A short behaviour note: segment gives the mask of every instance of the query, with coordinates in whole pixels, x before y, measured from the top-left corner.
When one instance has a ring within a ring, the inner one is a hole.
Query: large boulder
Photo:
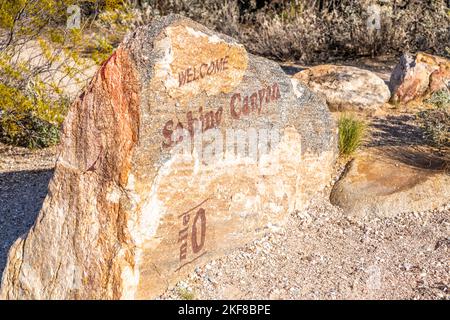
[[[381,150],[369,150],[359,154],[352,160],[341,178],[333,187],[331,194],[331,203],[340,207],[350,216],[369,217],[384,217],[393,216],[402,212],[423,211],[434,209],[447,203],[450,199],[450,175],[436,170],[424,169],[408,165],[385,155]]]
[[[416,56],[406,53],[401,57],[399,62],[392,72],[389,84],[392,95],[391,100],[396,103],[407,103],[414,100],[420,100],[439,90],[450,87],[450,60],[443,58],[420,52]]]
[[[151,26],[143,27],[130,34],[96,74],[91,82],[72,106],[65,122],[59,156],[46,200],[32,229],[12,246],[2,281],[1,296],[8,299],[142,299],[153,298],[201,264],[259,236],[269,228],[283,224],[288,214],[307,205],[312,196],[328,184],[336,151],[336,126],[325,104],[302,85],[286,76],[276,63],[247,53],[244,47],[231,38],[214,32],[188,19],[172,15],[155,21]]]
[[[380,107],[389,100],[390,96],[389,89],[382,79],[372,72],[354,67],[348,66],[326,65],[320,65],[300,71],[293,76],[311,89],[315,93],[324,96],[331,111],[373,111]]]

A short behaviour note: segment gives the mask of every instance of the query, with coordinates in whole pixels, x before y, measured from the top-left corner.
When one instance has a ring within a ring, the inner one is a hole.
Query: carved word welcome
[[[208,63],[203,63],[196,66],[189,67],[186,69],[178,73],[179,79],[179,87],[191,82],[204,78],[204,77],[222,72],[228,69],[228,56],[215,60],[211,61]]]

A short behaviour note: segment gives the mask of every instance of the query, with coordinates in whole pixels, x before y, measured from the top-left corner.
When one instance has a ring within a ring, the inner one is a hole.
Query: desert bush
[[[18,115],[13,113],[2,117],[0,124],[0,136],[2,142],[9,144],[31,148],[42,148],[54,145],[59,142],[59,128],[53,124],[31,114],[32,113]]]
[[[364,122],[357,119],[352,115],[342,114],[338,121],[339,137],[338,145],[339,147],[339,153],[344,156],[348,156],[353,154],[360,146],[362,142],[365,135],[366,130],[366,126]]]
[[[422,127],[424,130],[426,138],[436,146],[440,148],[446,147],[450,147],[450,113],[448,108],[442,108],[438,109],[430,110],[420,112],[419,116],[422,123]]]
[[[450,106],[450,89],[446,88],[433,93],[430,98],[426,99],[425,102],[432,105],[437,108],[449,108]]]
[[[448,108],[437,108],[420,112],[418,115],[420,125],[424,133],[424,137],[430,145],[436,148],[432,153],[438,159],[442,162],[442,168],[450,174],[450,109]]]
[[[46,96],[45,90],[41,90],[37,87],[39,84],[33,84],[33,95],[7,84],[0,83],[0,141],[5,143],[32,148],[38,148],[50,146],[58,142],[59,134],[59,127],[65,114],[68,104],[62,96],[57,102],[53,97]]]
[[[426,139],[434,146],[448,153],[450,146],[450,93],[448,89],[444,89],[433,94],[426,102],[433,105],[432,109],[425,110],[418,113],[418,118]]]
[[[70,86],[82,87],[87,79],[83,72],[93,64],[88,64],[86,58],[90,58],[100,64],[112,51],[113,47],[105,37],[96,37],[96,41],[92,41],[84,29],[89,22],[93,22],[99,17],[95,15],[78,28],[67,29],[66,22],[68,15],[67,9],[71,5],[78,5],[86,11],[94,4],[105,12],[113,11],[125,2],[117,0],[96,1],[88,0],[84,1],[72,0],[19,0],[3,2],[0,6],[0,142],[33,148],[49,146],[58,142],[60,126],[66,113],[73,94],[68,91]],[[89,51],[87,44],[95,47]]]

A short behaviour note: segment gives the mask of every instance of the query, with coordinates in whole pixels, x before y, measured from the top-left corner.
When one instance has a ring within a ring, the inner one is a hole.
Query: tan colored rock
[[[33,228],[12,246],[2,280],[1,297],[8,299],[151,299],[203,263],[260,236],[267,229],[284,223],[288,214],[307,205],[309,200],[329,182],[336,151],[336,126],[326,106],[304,86],[286,76],[276,63],[248,54],[242,45],[230,38],[213,32],[190,20],[177,16],[168,16],[130,34],[96,74],[90,84],[72,106],[65,122],[62,142],[54,176],[49,186],[49,192]]]
[[[314,92],[324,97],[331,111],[358,111],[375,110],[388,101],[390,97],[390,93],[389,89],[382,79],[372,72],[354,67],[348,66],[326,65],[319,65],[299,72],[293,76],[307,86]]]
[[[368,151],[360,154],[350,163],[346,171],[338,182],[333,187],[330,198],[332,203],[342,208],[348,215],[368,217],[379,216],[390,216],[404,212],[431,210],[447,203],[450,199],[450,175],[441,172],[416,168],[391,159],[375,151]]]
[[[394,69],[391,75],[389,86],[392,93],[392,102],[406,103],[418,99],[420,100],[435,92],[450,86],[450,60],[420,52],[415,57],[409,54],[405,54],[400,58],[400,62]]]

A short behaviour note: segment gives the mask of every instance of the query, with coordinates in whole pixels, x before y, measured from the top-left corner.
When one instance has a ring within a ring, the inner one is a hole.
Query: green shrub
[[[68,106],[68,101],[61,98],[57,99],[47,96],[36,84],[29,90],[23,90],[1,83],[0,86],[0,142],[15,145],[32,148],[40,148],[50,146],[56,144],[59,139],[59,127],[63,120]]]
[[[86,0],[19,0],[6,2],[0,6],[0,142],[32,148],[46,147],[57,143],[59,139],[59,128],[66,114],[70,100],[75,94],[69,91],[72,86],[80,87],[84,85],[83,72],[93,64],[85,58],[91,58],[99,64],[112,52],[113,47],[105,35],[104,30],[98,30],[94,41],[90,41],[90,33],[84,32],[83,28],[99,16],[95,14],[83,16],[83,22],[78,29],[66,29],[66,23],[68,16],[67,8],[71,5],[81,6],[81,13],[100,10],[105,13],[110,11],[119,12],[125,2],[124,0],[102,0],[98,1]],[[86,48],[94,42],[94,47],[90,55],[86,55]],[[124,19],[122,14],[116,18],[104,20],[116,24],[116,20]],[[116,28],[109,28],[110,35],[116,34]]]
[[[32,148],[41,148],[50,146],[59,142],[59,129],[68,108],[68,100],[61,97],[56,98],[38,94],[39,90],[36,88],[26,91],[22,91],[18,89],[4,84],[0,84],[0,142],[8,144]]]
[[[424,137],[430,144],[438,149],[434,154],[438,156],[439,159],[443,161],[443,169],[448,172],[450,172],[450,105],[445,107],[437,107],[432,109],[419,112],[418,117],[421,127],[424,133]]]
[[[448,105],[445,107],[441,107],[423,111],[419,112],[418,116],[421,128],[423,129],[425,138],[433,145],[441,149],[446,148],[450,148],[450,108]]]
[[[19,118],[11,119],[2,119],[0,127],[0,141],[4,143],[31,148],[42,148],[51,146],[57,144],[59,140],[59,127],[35,116],[28,114]]]
[[[341,155],[347,156],[353,154],[356,150],[361,144],[366,132],[366,126],[364,122],[355,118],[351,115],[342,115],[338,121],[339,135],[339,151]]]
[[[443,89],[441,90],[433,93],[430,98],[429,98],[424,102],[431,104],[436,107],[439,108],[449,108],[450,106],[450,90],[448,89]]]

